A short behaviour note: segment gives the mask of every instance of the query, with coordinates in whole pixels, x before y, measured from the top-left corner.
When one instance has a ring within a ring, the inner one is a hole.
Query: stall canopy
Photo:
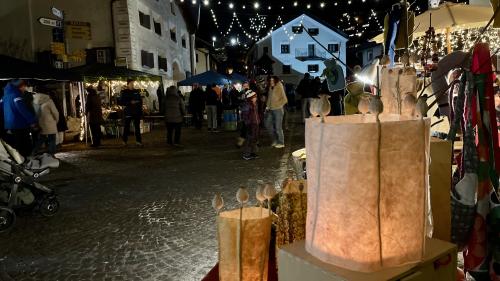
[[[488,6],[469,5],[461,3],[455,3],[445,2],[437,7],[439,8],[430,9],[415,17],[413,37],[415,38],[423,36],[429,28],[430,24],[434,27],[437,33],[443,33],[450,32],[457,28],[465,28],[465,29],[481,27],[485,26],[488,21],[493,15],[493,9]],[[384,40],[384,34],[382,33],[372,39],[374,41],[381,44]]]
[[[231,81],[225,76],[216,72],[212,71],[208,71],[191,77],[182,81],[178,82],[178,86],[191,86],[194,84],[198,84],[204,86],[212,85],[213,84],[222,85],[231,83]]]
[[[0,55],[0,80],[22,79],[29,80],[39,80],[66,81],[70,80],[71,76],[66,71],[53,68],[52,67],[26,61],[11,57],[10,56]]]
[[[242,83],[249,80],[248,79],[246,76],[245,76],[241,74],[237,73],[233,73],[229,75],[228,74],[229,81],[230,79],[232,83]]]
[[[69,70],[74,80],[88,82],[95,82],[101,80],[125,80],[129,79],[138,80],[142,80],[161,81],[161,76],[159,76],[139,71],[132,70],[124,67],[117,67],[111,64],[93,64],[70,68]]]

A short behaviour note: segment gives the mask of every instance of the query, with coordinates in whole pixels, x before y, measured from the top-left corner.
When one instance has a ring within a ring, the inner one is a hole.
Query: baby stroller
[[[38,209],[43,216],[48,217],[52,216],[59,210],[59,203],[53,190],[37,182],[39,178],[49,173],[51,168],[57,168],[59,165],[59,161],[47,154],[41,155],[30,159],[26,159],[19,154],[19,152],[0,139],[0,233],[9,229],[15,224],[16,216],[15,210],[29,210]]]

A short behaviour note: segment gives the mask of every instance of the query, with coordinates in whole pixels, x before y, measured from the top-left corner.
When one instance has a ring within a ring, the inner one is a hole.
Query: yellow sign
[[[62,55],[65,54],[65,45],[64,43],[56,42],[51,42],[51,50],[52,54],[58,55]]]
[[[92,39],[91,32],[91,26],[89,22],[70,21],[66,21],[65,24],[66,31],[66,35],[68,38],[75,39],[90,40]]]

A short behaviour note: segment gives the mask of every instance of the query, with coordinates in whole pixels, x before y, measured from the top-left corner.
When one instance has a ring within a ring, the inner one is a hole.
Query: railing
[[[325,60],[329,58],[329,54],[325,51],[318,50],[316,49],[312,52],[310,52],[309,48],[296,48],[295,51],[295,56],[297,59],[310,60]]]

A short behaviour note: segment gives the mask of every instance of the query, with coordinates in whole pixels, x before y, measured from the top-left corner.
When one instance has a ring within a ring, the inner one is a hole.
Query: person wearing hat
[[[37,127],[38,121],[36,116],[30,109],[24,98],[24,94],[26,90],[26,83],[22,80],[15,80],[8,83],[4,90],[4,95],[0,102],[0,109],[3,110],[4,123],[4,127],[6,131],[5,141],[14,148],[18,150],[20,154],[26,157],[32,153],[33,149],[33,144],[31,136],[31,130]]]
[[[119,101],[119,105],[124,106],[124,123],[123,142],[126,147],[128,141],[128,137],[130,133],[130,126],[133,121],[134,126],[134,130],[136,139],[136,145],[142,148],[142,138],[140,130],[140,121],[142,117],[143,113],[143,104],[142,97],[139,91],[135,87],[135,81],[130,78],[127,82],[127,88],[121,91]]]
[[[247,90],[245,94],[245,100],[242,106],[241,115],[242,113],[242,119],[245,125],[246,129],[245,143],[244,147],[243,158],[245,160],[250,160],[258,158],[257,153],[256,155],[259,135],[259,128],[260,120],[258,111],[257,100],[257,93],[251,90]]]

